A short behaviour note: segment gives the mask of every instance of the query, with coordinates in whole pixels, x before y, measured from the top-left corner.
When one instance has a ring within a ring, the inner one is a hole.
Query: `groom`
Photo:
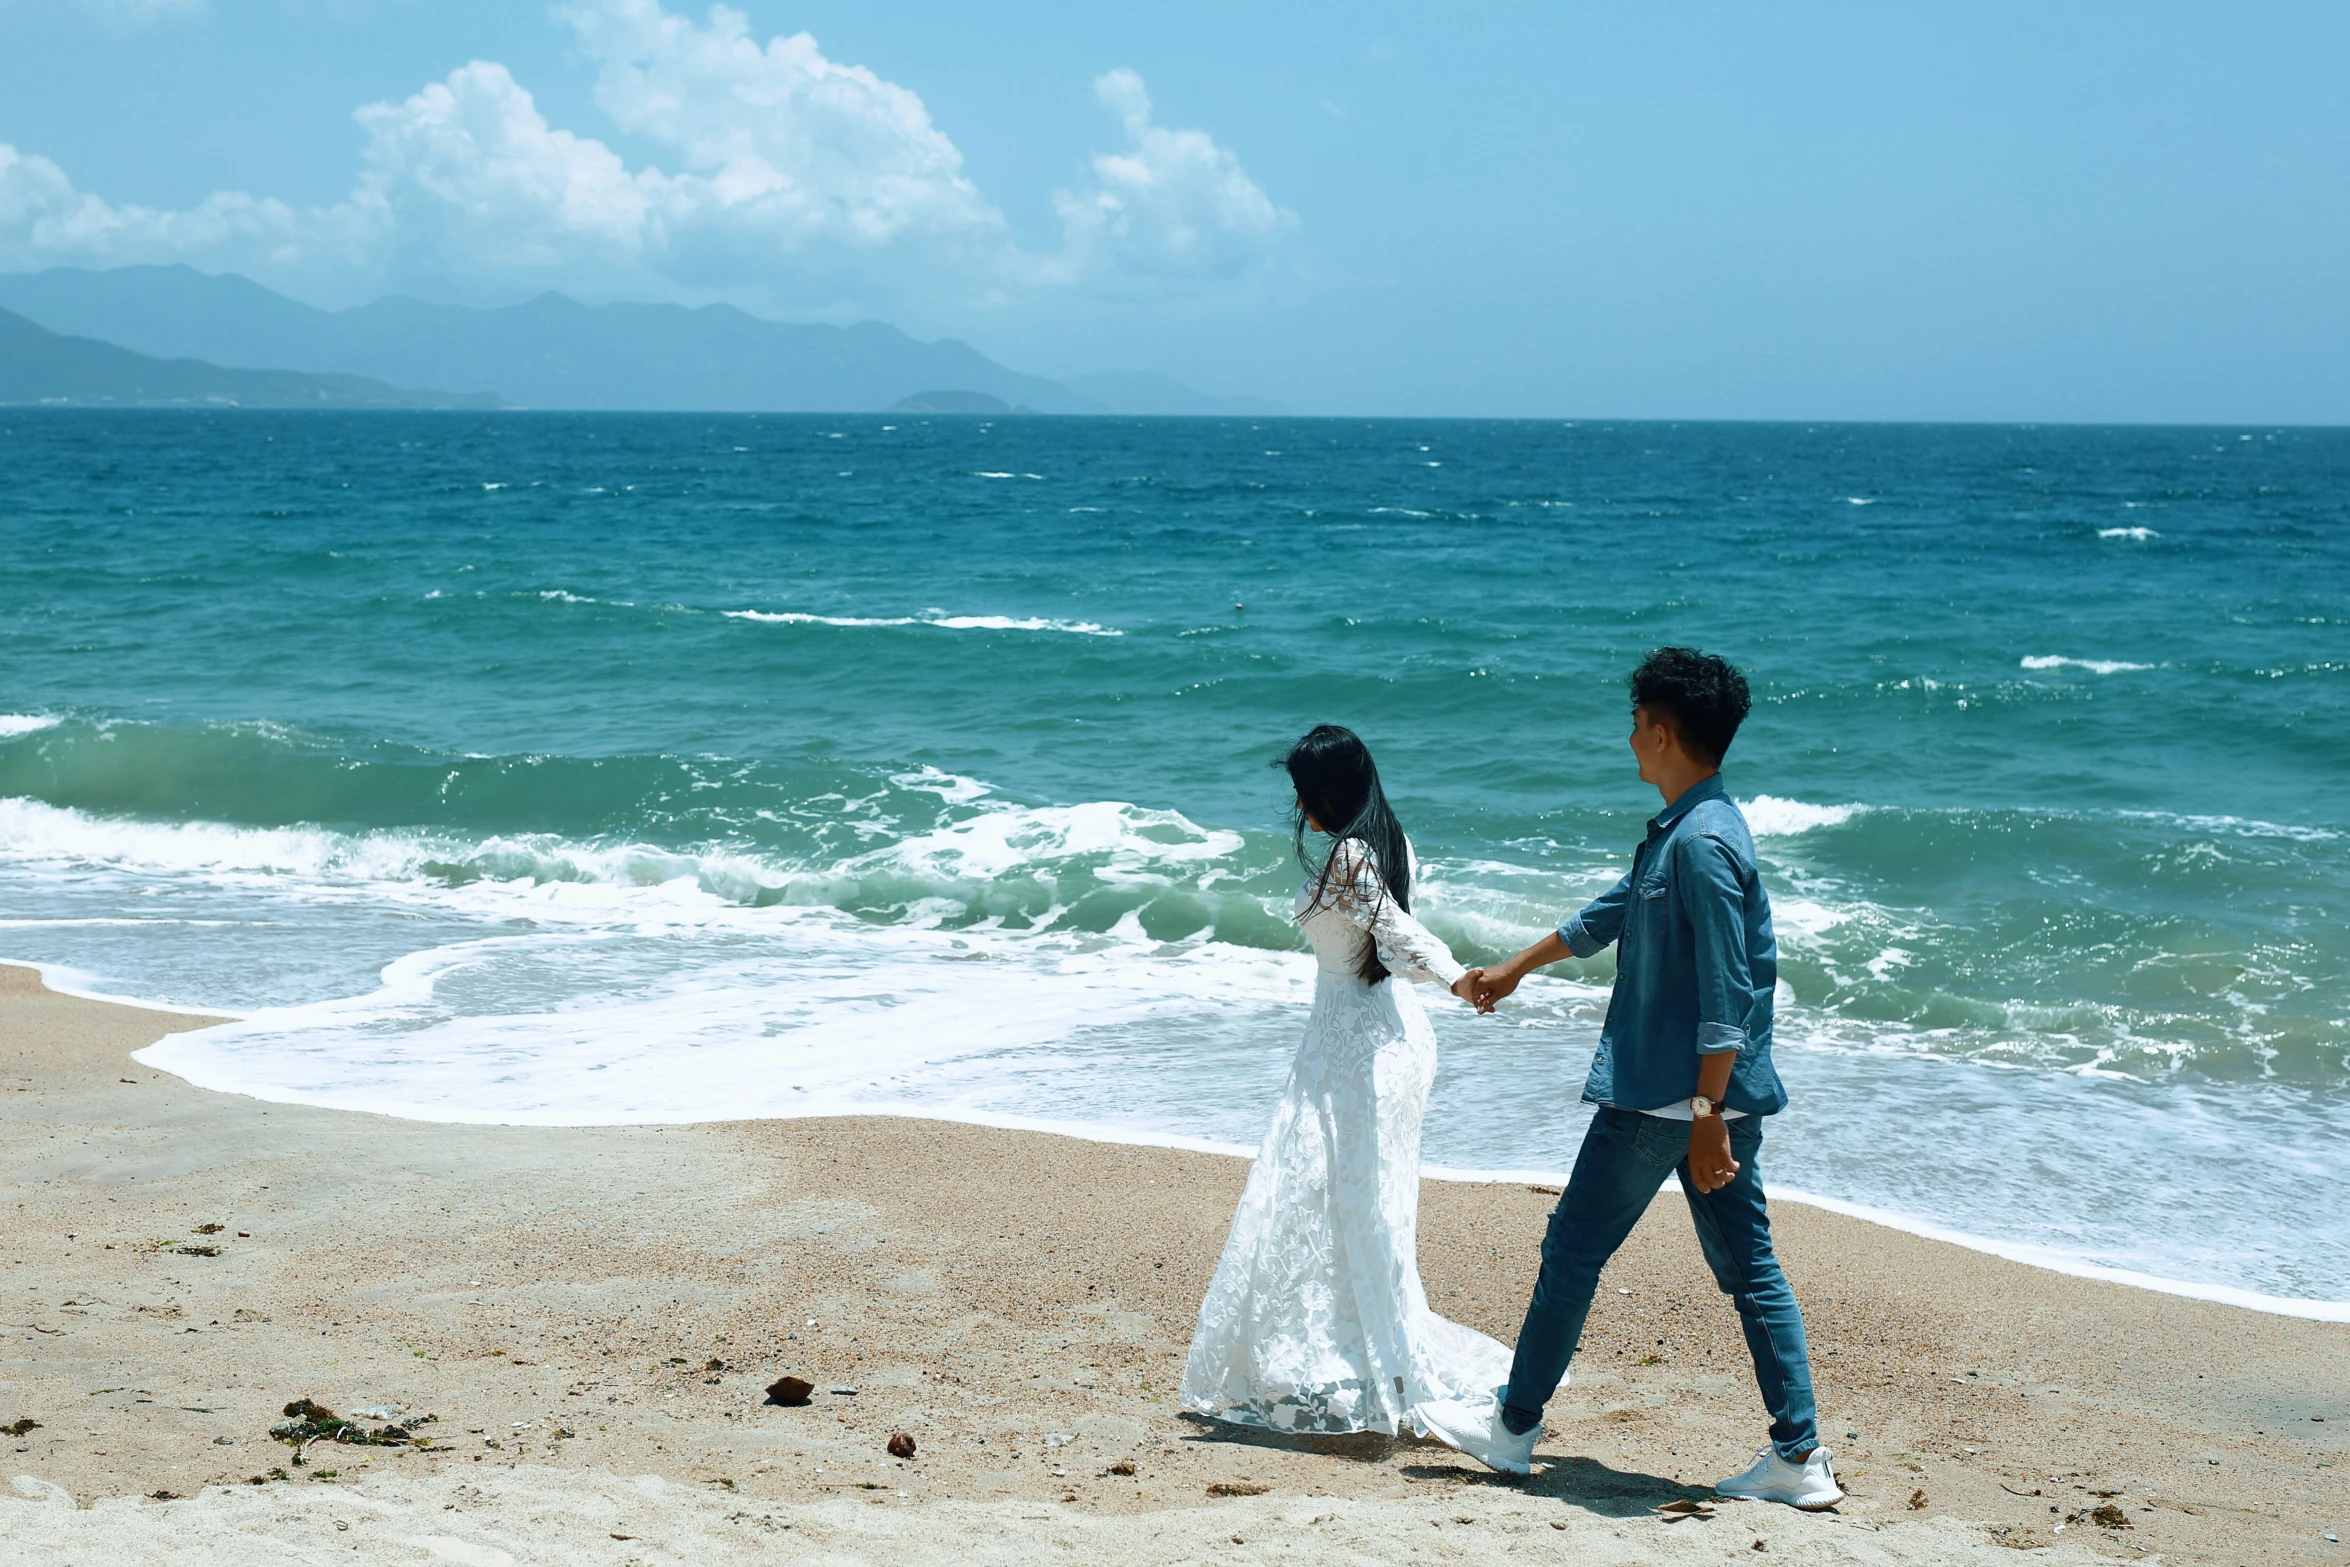
[[[1498,1471],[1527,1474],[1543,1408],[1565,1377],[1602,1273],[1670,1171],[1678,1175],[1703,1252],[1720,1288],[1735,1301],[1772,1427],[1753,1467],[1716,1487],[1717,1493],[1824,1510],[1843,1499],[1827,1450],[1820,1447],[1802,1315],[1774,1254],[1758,1165],[1763,1120],[1788,1102],[1769,1056],[1777,959],[1771,917],[1747,824],[1721,782],[1718,768],[1751,703],[1746,679],[1719,657],[1669,646],[1651,653],[1630,678],[1638,775],[1664,797],[1627,874],[1616,886],[1515,958],[1472,975],[1479,1011],[1489,1011],[1535,968],[1617,944],[1617,979],[1583,1098],[1598,1106],[1544,1240],[1541,1268],[1517,1343],[1510,1381],[1490,1401],[1429,1406],[1433,1432]]]

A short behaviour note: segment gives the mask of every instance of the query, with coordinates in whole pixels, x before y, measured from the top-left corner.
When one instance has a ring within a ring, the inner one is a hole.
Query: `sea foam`
[[[62,722],[60,718],[44,715],[0,714],[0,739],[15,737],[53,727]]]
[[[2157,666],[2144,663],[2115,660],[2086,659],[2059,655],[2034,655],[2022,657],[2019,664],[2024,669],[2038,671],[2070,667],[2083,669],[2099,675],[2148,670]]]
[[[905,786],[970,810],[927,830],[885,835],[875,846],[837,859],[810,860],[721,843],[672,848],[623,840],[596,843],[548,834],[464,835],[411,828],[344,832],[320,826],[251,827],[215,822],[158,823],[87,812],[20,797],[0,798],[0,864],[20,878],[82,878],[101,872],[194,888],[240,891],[265,885],[273,899],[345,902],[357,891],[385,906],[428,908],[465,919],[520,919],[561,924],[719,922],[736,915],[757,920],[778,902],[875,912],[878,906],[902,910],[899,928],[936,924],[943,913],[966,915],[1019,889],[1036,893],[1022,915],[1030,925],[1048,929],[1094,888],[1207,890],[1211,868],[1244,848],[1240,833],[1197,826],[1178,812],[1104,800],[1065,806],[1022,806],[987,799],[988,785],[928,769],[905,777]]]
[[[854,617],[828,616],[805,612],[772,612],[752,610],[723,611],[727,618],[770,624],[806,624],[848,628],[924,626],[954,630],[986,630],[1063,633],[1117,638],[1125,633],[1093,622],[993,615],[947,615],[936,610],[919,615],[888,617]]]
[[[1866,808],[1858,805],[1822,805],[1765,795],[1759,795],[1739,805],[1751,833],[1758,838],[1791,836],[1824,827],[1841,825]]]

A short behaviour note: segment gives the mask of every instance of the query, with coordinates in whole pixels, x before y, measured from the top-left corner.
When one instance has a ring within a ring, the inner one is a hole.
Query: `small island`
[[[914,393],[900,399],[888,407],[885,412],[901,414],[973,415],[1033,414],[1035,409],[1009,403],[995,395],[969,390],[934,390]]]

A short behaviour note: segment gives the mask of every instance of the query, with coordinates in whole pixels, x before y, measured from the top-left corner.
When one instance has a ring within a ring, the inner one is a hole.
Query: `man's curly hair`
[[[1739,671],[1722,658],[1687,647],[1669,646],[1652,651],[1629,677],[1632,707],[1646,707],[1669,718],[1685,749],[1700,760],[1718,767],[1751,706],[1748,683]]]

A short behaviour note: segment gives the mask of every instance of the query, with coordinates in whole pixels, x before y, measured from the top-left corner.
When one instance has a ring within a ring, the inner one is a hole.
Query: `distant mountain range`
[[[171,361],[204,360],[215,371],[297,371],[321,385],[357,377],[387,393],[400,386],[462,386],[514,405],[549,409],[844,412],[886,409],[910,397],[970,392],[1011,407],[1050,413],[1277,414],[1280,406],[1259,400],[1210,398],[1159,375],[1102,375],[1059,381],[1013,372],[959,341],[920,342],[881,322],[846,326],[777,324],[728,306],[584,305],[556,292],[501,309],[438,305],[398,296],[338,312],[309,307],[237,275],[209,275],[185,266],[139,266],[97,271],[67,268],[0,276],[0,307],[49,329]],[[420,392],[406,402],[340,406],[483,406]]]
[[[407,390],[361,376],[227,368],[190,358],[157,358],[89,338],[59,334],[18,315],[0,309],[0,405],[261,407],[266,408],[496,408],[504,405],[494,395],[469,396]]]

